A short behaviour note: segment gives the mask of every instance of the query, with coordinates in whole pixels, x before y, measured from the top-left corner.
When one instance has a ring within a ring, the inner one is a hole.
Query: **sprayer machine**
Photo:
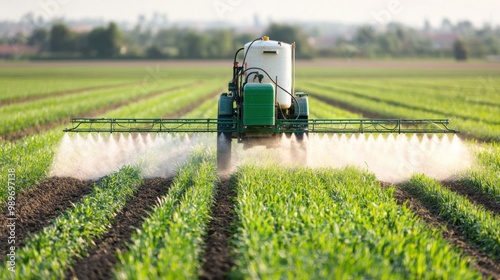
[[[220,169],[228,169],[231,165],[231,143],[233,138],[247,146],[258,145],[260,139],[277,138],[284,134],[295,137],[298,143],[302,142],[312,133],[419,133],[458,133],[448,127],[449,119],[309,119],[309,109],[308,94],[301,92],[295,92],[295,44],[271,40],[265,35],[246,44],[235,53],[232,78],[229,82],[227,92],[221,94],[218,103],[218,119],[171,119],[151,118],[147,119],[133,118],[71,118],[72,127],[64,130],[66,132],[118,132],[141,133],[146,132],[169,133],[217,133],[217,161]],[[241,65],[237,58],[241,51],[243,51]]]

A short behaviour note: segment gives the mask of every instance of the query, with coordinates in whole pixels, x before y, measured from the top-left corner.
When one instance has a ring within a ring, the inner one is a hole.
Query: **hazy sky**
[[[42,21],[63,17],[67,19],[74,18],[96,18],[119,21],[125,20],[135,22],[139,13],[150,17],[155,12],[166,14],[169,21],[187,20],[192,21],[209,21],[218,20],[232,23],[246,21],[252,22],[255,14],[264,22],[271,20],[278,22],[282,20],[292,20],[307,21],[312,20],[351,23],[385,23],[392,20],[416,26],[422,26],[424,19],[428,19],[434,26],[440,24],[443,17],[447,17],[453,22],[466,19],[470,20],[477,26],[481,26],[486,22],[495,25],[500,24],[498,13],[500,9],[500,0],[346,0],[292,0],[288,1],[254,0],[149,0],[137,1],[109,0],[0,0],[0,20],[19,20],[21,16],[31,11]]]

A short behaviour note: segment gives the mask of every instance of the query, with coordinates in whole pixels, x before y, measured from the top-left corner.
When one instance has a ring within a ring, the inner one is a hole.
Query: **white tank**
[[[286,43],[270,40],[266,37],[263,37],[263,40],[253,42],[253,44],[249,43],[245,44],[244,49],[244,53],[246,53],[246,59],[244,65],[245,69],[256,67],[264,69],[276,83],[284,89],[277,88],[277,94],[276,99],[281,109],[287,109],[291,107],[292,101],[291,94],[292,94],[293,64],[293,45]],[[250,69],[245,72],[248,76],[252,72],[257,71],[264,76],[263,83],[273,83],[265,73],[259,69],[254,70]],[[249,78],[248,82],[259,82],[258,79],[254,79],[255,75],[251,74]]]

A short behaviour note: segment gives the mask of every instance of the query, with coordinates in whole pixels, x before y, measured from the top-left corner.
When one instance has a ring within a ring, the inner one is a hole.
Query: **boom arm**
[[[458,133],[458,131],[448,128],[449,119],[420,119],[416,120],[396,119],[310,119],[306,120],[296,119],[277,119],[274,126],[259,128],[270,133]],[[186,133],[214,133],[218,132],[237,133],[242,133],[246,129],[235,119],[159,119],[109,118],[71,118],[72,128],[66,128],[63,132],[102,132],[111,133],[116,132],[120,133],[129,132]]]

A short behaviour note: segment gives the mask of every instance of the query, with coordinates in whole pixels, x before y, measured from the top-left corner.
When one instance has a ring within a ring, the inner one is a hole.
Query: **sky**
[[[391,21],[395,21],[414,26],[421,26],[426,19],[434,26],[439,26],[445,16],[454,23],[460,20],[470,20],[476,26],[483,26],[484,22],[493,25],[500,25],[499,17],[494,18],[494,13],[500,12],[500,0],[494,0],[334,0],[275,0],[253,0],[249,1],[237,0],[145,0],[139,1],[111,0],[0,0],[0,20],[18,21],[25,13],[32,12],[40,22],[56,18],[75,19],[87,18],[100,19],[107,21],[123,21],[136,22],[139,14],[149,17],[154,13],[166,14],[168,21],[220,21],[230,23],[253,23],[256,14],[261,22],[300,21],[320,21],[361,24],[384,24]]]

